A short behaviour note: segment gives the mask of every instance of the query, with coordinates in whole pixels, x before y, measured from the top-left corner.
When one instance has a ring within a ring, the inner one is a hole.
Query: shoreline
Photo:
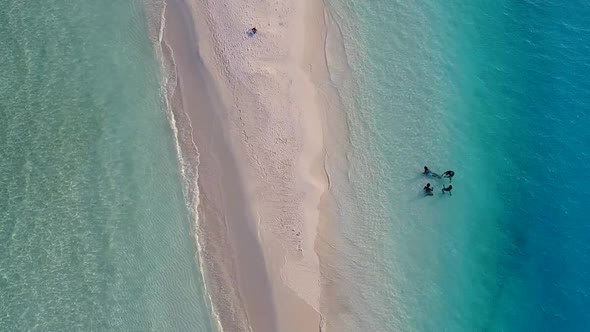
[[[247,202],[235,160],[223,131],[213,129],[221,127],[222,118],[217,110],[222,108],[215,91],[207,83],[209,73],[200,61],[196,35],[187,26],[192,19],[182,8],[182,1],[172,0],[166,6],[163,43],[170,48],[175,73],[183,73],[176,76],[177,84],[170,98],[170,105],[178,121],[188,123],[190,127],[179,128],[186,141],[180,142],[182,155],[198,152],[198,196],[196,238],[205,281],[218,323],[226,331],[249,331],[251,327],[258,331],[277,331],[273,300],[263,255],[253,230],[254,219]],[[247,223],[234,222],[242,219]],[[191,144],[199,150],[192,150]]]
[[[321,282],[319,257],[316,252],[316,236],[322,220],[328,214],[321,211],[322,199],[328,188],[328,175],[324,167],[326,155],[324,143],[325,111],[327,101],[319,85],[329,81],[325,52],[326,28],[324,20],[325,10],[321,1],[308,1],[304,4],[271,4],[286,14],[279,21],[260,13],[261,20],[268,20],[267,26],[257,24],[259,32],[254,38],[247,38],[243,30],[231,40],[223,40],[222,32],[243,22],[229,19],[221,23],[215,18],[222,13],[227,14],[228,4],[207,4],[205,0],[169,0],[165,14],[163,49],[169,46],[178,83],[170,97],[170,104],[180,127],[179,137],[196,147],[181,147],[181,153],[196,153],[198,166],[198,212],[197,239],[206,282],[219,323],[225,331],[321,331],[324,323],[320,313]],[[236,4],[236,14],[249,7],[246,3]],[[237,54],[227,50],[232,42],[236,48]],[[252,53],[252,57],[244,59],[244,53]],[[257,92],[255,88],[261,88],[267,95]]]

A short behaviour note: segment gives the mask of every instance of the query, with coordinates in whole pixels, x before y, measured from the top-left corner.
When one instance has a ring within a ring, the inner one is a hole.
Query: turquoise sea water
[[[328,277],[340,304],[328,310],[328,326],[339,331],[583,331],[590,325],[590,278],[588,272],[590,261],[590,220],[584,208],[589,203],[590,139],[588,106],[590,101],[590,4],[580,1],[545,0],[531,1],[353,1],[329,0],[330,12],[339,29],[352,75],[347,79],[333,78],[342,96],[352,92],[352,98],[343,98],[351,136],[345,184],[332,183],[339,213],[335,227],[344,240],[333,243],[331,255],[345,257],[341,265],[329,267]],[[438,174],[452,168],[455,172],[453,197],[439,193],[443,182],[420,175],[425,164]],[[435,186],[435,197],[424,197],[420,190],[428,181]],[[332,73],[342,73],[342,64],[332,63]],[[332,173],[340,166],[332,164]]]
[[[52,0],[37,3],[11,0],[1,0],[0,5],[0,118],[0,331],[211,331],[210,312],[197,262],[192,226],[184,199],[172,131],[167,119],[161,89],[159,63],[150,37],[144,3],[137,1],[86,1]]]

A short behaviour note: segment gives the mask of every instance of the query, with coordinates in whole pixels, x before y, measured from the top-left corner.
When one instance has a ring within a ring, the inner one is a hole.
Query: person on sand
[[[431,183],[427,183],[425,187],[423,188],[425,193],[425,195],[432,196],[433,194],[433,187],[429,184]]]
[[[252,37],[253,36],[257,33],[257,29],[256,27],[252,27],[249,31],[248,29],[247,35],[248,33],[248,36]]]
[[[447,187],[446,188],[444,184],[442,190],[442,194],[446,194],[444,193],[447,192],[452,196],[452,194],[451,190],[453,189],[452,185],[450,185]]]
[[[455,174],[455,172],[451,170],[449,170],[445,172],[442,174],[442,178],[443,177],[449,178],[449,181],[452,182],[452,178]]]

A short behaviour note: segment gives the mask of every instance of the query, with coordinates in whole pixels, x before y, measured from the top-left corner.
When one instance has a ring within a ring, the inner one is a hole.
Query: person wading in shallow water
[[[425,193],[425,195],[432,196],[433,194],[433,187],[431,187],[430,183],[427,183],[425,187],[423,188]]]
[[[451,170],[449,170],[445,172],[442,175],[442,177],[449,178],[450,182],[452,182],[452,178],[455,174],[455,172]]]
[[[424,166],[424,170],[422,174],[436,178],[441,178],[441,176],[437,174],[432,172],[427,166]]]
[[[452,187],[454,186],[450,185],[447,187],[446,188],[443,184],[442,192],[444,195],[446,191],[447,192],[452,196],[451,190],[454,188]]]

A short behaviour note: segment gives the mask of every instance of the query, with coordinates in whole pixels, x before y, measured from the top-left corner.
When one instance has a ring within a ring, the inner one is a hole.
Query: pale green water
[[[210,307],[207,303],[197,262],[191,221],[183,198],[182,183],[171,130],[160,91],[160,66],[150,39],[142,1],[53,0],[38,2],[2,0],[0,4],[0,140],[0,331],[36,330],[45,331],[211,331]]]

